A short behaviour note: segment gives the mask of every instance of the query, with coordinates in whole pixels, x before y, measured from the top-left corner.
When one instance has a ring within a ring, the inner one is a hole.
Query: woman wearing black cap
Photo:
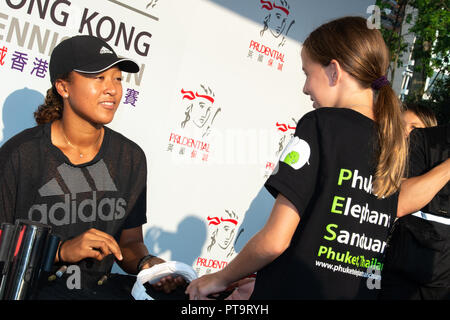
[[[78,265],[80,272],[78,291],[66,289],[67,275],[57,281],[41,283],[38,298],[120,298],[131,297],[130,293],[108,288],[106,297],[99,294],[98,281],[108,275],[115,259],[125,272],[134,273],[164,261],[149,254],[143,242],[142,226],[146,221],[146,184],[147,174],[145,154],[137,144],[105,126],[112,121],[122,97],[122,71],[135,73],[139,71],[138,64],[128,59],[118,58],[111,47],[104,41],[91,36],[75,36],[60,43],[52,53],[50,63],[50,74],[52,86],[48,91],[45,101],[34,114],[38,126],[25,130],[5,143],[0,152],[0,222],[12,223],[17,219],[27,219],[51,225],[54,232],[62,238],[55,261],[55,271],[63,265]],[[161,280],[157,285],[168,291],[173,290],[182,280],[168,277]],[[114,282],[110,275],[109,285]]]

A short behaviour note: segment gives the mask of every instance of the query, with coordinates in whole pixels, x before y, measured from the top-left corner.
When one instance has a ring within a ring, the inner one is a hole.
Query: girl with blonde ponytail
[[[403,129],[401,105],[385,76],[389,62],[389,53],[379,30],[368,29],[364,17],[345,17],[325,24],[313,31],[304,42],[301,54],[302,68],[306,76],[303,92],[311,97],[315,109],[300,118],[295,135],[282,154],[277,168],[264,186],[277,199],[265,225],[224,269],[193,281],[186,290],[192,299],[200,299],[226,289],[230,284],[258,271],[251,299],[376,299],[383,264],[382,258],[390,228],[396,216],[398,191],[405,169],[407,146]]]
[[[396,192],[404,175],[408,149],[407,142],[404,137],[402,115],[402,107],[400,102],[385,76],[389,65],[389,52],[380,32],[375,29],[368,29],[365,18],[346,17],[321,26],[316,30],[305,40],[303,50],[309,58],[325,67],[331,64],[336,63],[356,81],[362,89],[366,89],[368,93],[373,95],[373,104],[365,101],[364,111],[361,105],[347,106],[361,112],[376,122],[378,143],[376,173],[375,171],[374,192],[379,198],[389,196]]]

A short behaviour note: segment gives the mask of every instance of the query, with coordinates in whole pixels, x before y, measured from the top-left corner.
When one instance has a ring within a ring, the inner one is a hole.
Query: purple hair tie
[[[385,76],[382,76],[374,81],[371,86],[374,90],[379,90],[383,87],[390,84],[390,83]]]

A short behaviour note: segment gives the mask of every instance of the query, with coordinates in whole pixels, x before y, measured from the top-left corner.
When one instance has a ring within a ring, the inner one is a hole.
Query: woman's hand
[[[175,277],[169,275],[160,279],[157,283],[153,284],[153,288],[157,290],[158,291],[163,291],[167,294],[173,291],[179,286],[183,286],[187,283],[186,282],[183,277],[179,276]],[[141,270],[147,269],[152,267],[158,264],[166,262],[164,260],[160,258],[155,256],[150,259],[143,265]]]
[[[64,262],[73,263],[79,262],[81,260],[87,258],[92,258],[100,261],[112,253],[119,261],[123,259],[119,245],[111,235],[93,228],[72,239],[67,240],[59,247],[59,255]]]

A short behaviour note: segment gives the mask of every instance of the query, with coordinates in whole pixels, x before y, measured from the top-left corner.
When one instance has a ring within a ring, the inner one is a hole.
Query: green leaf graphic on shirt
[[[293,151],[286,156],[283,162],[284,162],[289,165],[292,165],[298,162],[300,158],[299,152]]]

